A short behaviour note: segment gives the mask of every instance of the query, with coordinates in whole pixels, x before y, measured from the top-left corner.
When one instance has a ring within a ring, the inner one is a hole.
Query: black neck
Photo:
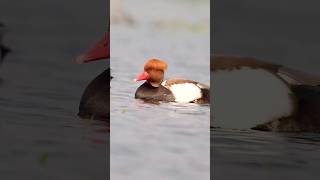
[[[150,84],[151,83],[146,82],[140,86],[137,90],[135,94],[135,98],[140,99],[150,100],[167,101],[174,101],[174,97],[171,91],[161,85],[159,87],[155,87]]]

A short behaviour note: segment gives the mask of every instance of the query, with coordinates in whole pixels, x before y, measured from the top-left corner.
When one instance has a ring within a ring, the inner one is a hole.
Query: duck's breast
[[[110,84],[108,83],[111,79],[110,78],[110,69],[107,69],[99,75],[93,80],[92,80],[86,88],[81,98],[79,106],[79,111],[78,115],[82,118],[96,119],[99,120],[109,121],[109,117],[110,115],[109,111],[110,101],[110,94],[109,96],[110,90]]]

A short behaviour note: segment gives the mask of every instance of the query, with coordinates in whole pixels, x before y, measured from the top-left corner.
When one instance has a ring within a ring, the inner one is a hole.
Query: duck
[[[144,63],[144,71],[134,79],[134,82],[145,81],[140,87],[138,87],[135,93],[135,98],[150,101],[176,102],[181,103],[187,103],[208,104],[210,99],[210,88],[206,85],[195,81],[183,79],[172,79],[164,80],[164,74],[168,66],[166,62],[159,59],[153,58]]]
[[[320,132],[320,76],[290,68],[283,65],[272,63],[252,57],[246,57],[230,55],[211,55],[210,61],[211,83],[214,87],[212,93],[212,101],[211,126],[215,128],[244,129],[251,129],[264,131],[287,132]]]
[[[109,94],[110,92],[110,84],[108,83],[111,79],[110,74],[110,68],[107,68],[90,82],[85,89],[80,100],[78,116],[85,119],[92,119],[105,121],[109,122],[110,116],[109,110],[110,104],[109,102],[110,98]],[[110,41],[109,33],[107,33],[102,40],[98,42],[96,46],[88,52],[84,54],[77,57],[75,61],[80,64],[87,63],[94,61],[106,59],[110,58],[110,47],[109,39]]]
[[[131,26],[136,24],[136,22],[134,18],[129,14],[128,13],[125,9],[123,0],[117,0],[110,4],[112,4],[111,10],[112,9],[114,10],[111,14],[112,23],[115,24],[122,24]]]
[[[3,60],[11,50],[6,46],[2,43],[4,34],[3,30],[4,32],[5,25],[1,23],[0,24],[0,62],[1,64]]]

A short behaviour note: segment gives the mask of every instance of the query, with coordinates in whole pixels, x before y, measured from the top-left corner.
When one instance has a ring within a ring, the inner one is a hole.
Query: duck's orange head
[[[151,59],[145,63],[144,68],[144,72],[139,75],[134,81],[140,81],[144,80],[148,81],[151,85],[155,87],[159,87],[162,82],[164,78],[164,73],[167,68],[167,63],[161,60],[157,59]]]
[[[109,33],[106,33],[105,37],[99,42],[97,44],[95,47],[85,54],[80,56],[76,59],[76,62],[82,64],[82,63],[86,63],[92,61],[105,59],[110,57],[110,45],[109,41],[110,41]]]

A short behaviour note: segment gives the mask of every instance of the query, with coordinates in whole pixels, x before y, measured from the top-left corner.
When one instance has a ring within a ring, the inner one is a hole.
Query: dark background
[[[211,11],[212,15],[211,22],[212,27],[211,52],[219,54],[231,54],[245,56],[251,56],[285,65],[309,72],[318,73],[320,65],[319,61],[320,57],[320,38],[319,34],[320,30],[320,26],[319,21],[320,13],[319,9],[320,5],[319,1],[313,0],[304,1],[298,0],[264,0],[260,1],[250,0],[216,0],[211,2],[212,6]]]
[[[14,0],[0,1],[0,22],[6,25],[4,37],[4,43],[12,49],[0,68],[0,179],[107,179],[109,168],[108,138],[106,133],[99,133],[99,129],[104,128],[101,122],[86,123],[77,117],[79,101],[83,91],[89,82],[106,68],[106,62],[98,62],[81,65],[74,64],[75,57],[89,50],[102,38],[107,29],[107,22],[109,14],[108,1],[104,0],[92,1],[34,0],[22,1]]]

